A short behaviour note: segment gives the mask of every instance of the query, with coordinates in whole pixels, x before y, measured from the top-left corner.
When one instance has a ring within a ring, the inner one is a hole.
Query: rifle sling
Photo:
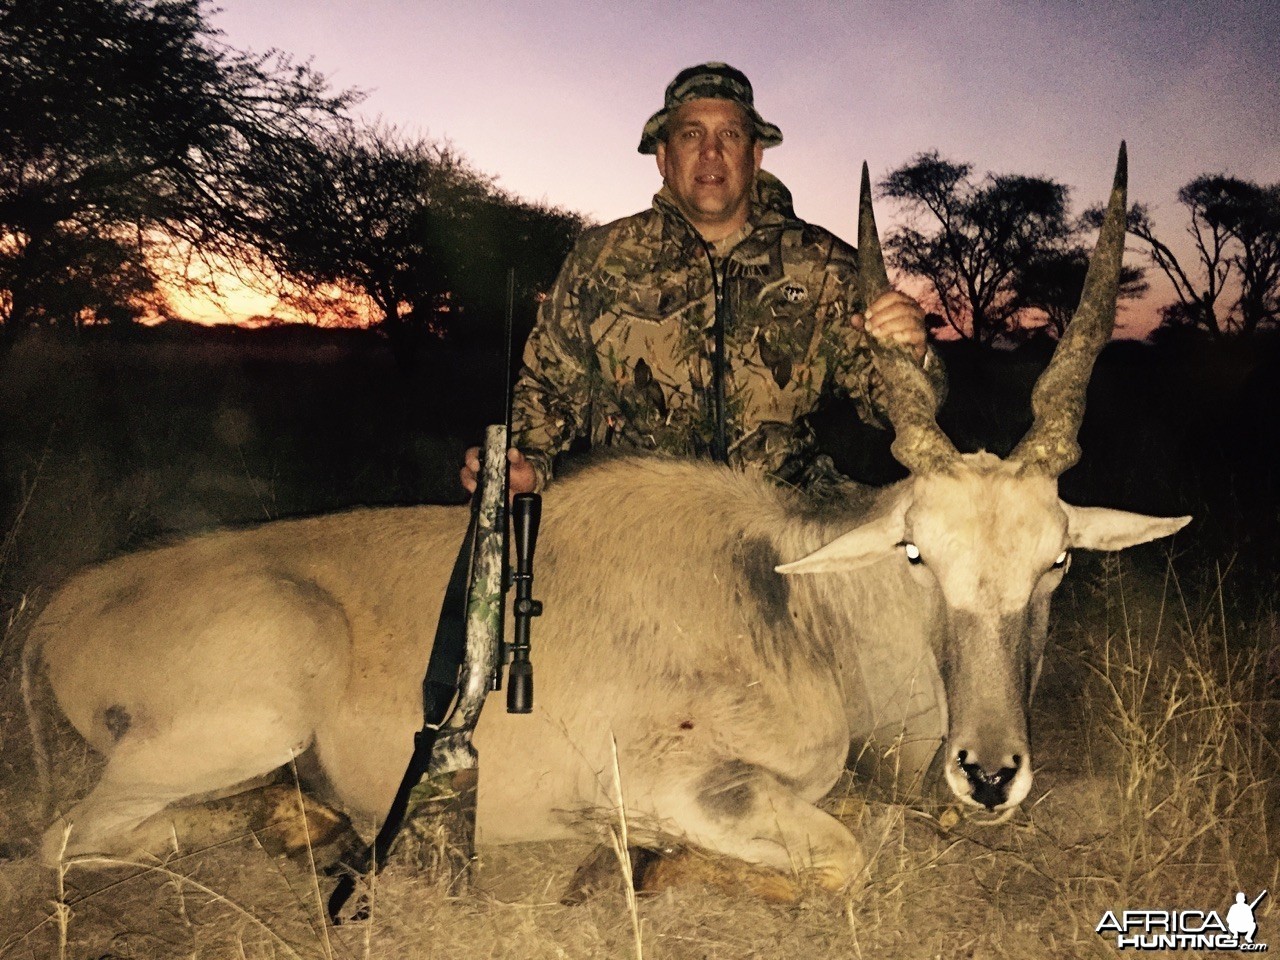
[[[428,772],[439,727],[447,717],[457,692],[459,674],[466,652],[466,609],[471,561],[477,530],[479,513],[478,496],[473,499],[470,521],[467,532],[457,556],[441,607],[436,633],[423,683],[423,727],[415,734],[413,752],[399,787],[373,845],[350,858],[348,865],[353,872],[342,875],[328,902],[329,917],[335,925],[340,922],[338,916],[354,889],[354,876],[366,874],[371,866],[375,873],[381,870],[390,849],[403,824],[411,792]]]
[[[466,654],[466,635],[467,605],[471,563],[479,519],[478,496],[473,503],[468,529],[456,558],[440,611],[436,633],[423,683],[423,729],[435,728],[444,722],[458,689],[459,673]]]

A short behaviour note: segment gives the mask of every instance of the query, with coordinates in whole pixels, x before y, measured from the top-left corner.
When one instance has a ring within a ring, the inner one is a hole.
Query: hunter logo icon
[[[1235,902],[1229,909],[1226,916],[1226,921],[1228,929],[1231,933],[1243,939],[1245,944],[1252,945],[1257,927],[1253,911],[1256,906],[1266,894],[1265,889],[1253,902],[1246,902],[1246,896],[1243,891],[1236,894]]]
[[[803,285],[792,282],[785,285],[782,292],[789,303],[800,303],[807,299],[807,290]]]
[[[1268,893],[1265,889],[1250,902],[1245,892],[1237,892],[1233,903],[1223,916],[1216,910],[1186,909],[1146,909],[1107,911],[1095,929],[1098,934],[1115,935],[1115,945],[1118,950],[1134,949],[1142,951],[1177,951],[1192,950],[1260,953],[1268,950],[1267,943],[1255,941],[1257,925],[1253,911]]]

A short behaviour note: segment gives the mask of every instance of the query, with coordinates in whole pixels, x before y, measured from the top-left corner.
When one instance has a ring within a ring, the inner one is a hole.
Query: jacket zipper
[[[717,268],[709,246],[704,242],[704,248],[710,262],[714,299],[712,374],[714,417],[714,433],[712,441],[712,457],[718,462],[728,465],[727,417],[726,412],[726,347],[725,343],[729,309],[724,288],[724,279]]]

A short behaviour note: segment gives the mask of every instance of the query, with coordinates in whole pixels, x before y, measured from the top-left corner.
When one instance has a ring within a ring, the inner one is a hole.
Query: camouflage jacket
[[[529,337],[513,399],[513,440],[533,462],[540,486],[551,477],[553,458],[580,437],[599,447],[635,448],[696,457],[709,455],[715,430],[712,367],[716,288],[725,296],[726,412],[729,464],[806,486],[834,473],[829,458],[819,456],[806,418],[827,390],[851,396],[863,421],[882,426],[882,384],[873,367],[857,314],[864,308],[858,288],[856,251],[827,231],[796,218],[788,189],[771,174],[760,172],[753,190],[750,223],[739,233],[709,247],[676,208],[664,188],[647,211],[586,231],[569,255]],[[944,382],[936,356],[925,364],[940,392]]]

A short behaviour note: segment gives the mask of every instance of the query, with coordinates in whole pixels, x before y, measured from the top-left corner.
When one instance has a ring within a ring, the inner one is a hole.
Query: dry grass
[[[1110,627],[1082,661],[1089,675],[1083,702],[1086,770],[1105,784],[1112,827],[1090,853],[1090,871],[1075,883],[1084,903],[1225,909],[1237,890],[1276,889],[1280,874],[1280,840],[1274,822],[1280,761],[1276,745],[1280,725],[1279,678],[1274,671],[1274,613],[1265,611],[1251,621],[1233,622],[1224,599],[1226,586],[1220,571],[1201,610],[1195,612],[1171,571],[1155,604],[1135,596],[1111,561]]]
[[[377,877],[369,922],[327,929],[317,899],[329,882],[310,866],[273,859],[253,837],[155,863],[46,871],[23,857],[0,862],[0,960],[12,958],[487,958],[772,958],[1114,958],[1114,948],[1093,931],[1104,909],[1155,905],[1224,909],[1237,889],[1273,891],[1259,908],[1259,938],[1280,945],[1278,708],[1280,649],[1273,560],[1256,564],[1272,582],[1222,583],[1185,591],[1174,578],[1136,576],[1134,561],[1106,562],[1093,583],[1087,570],[1076,570],[1056,602],[1054,635],[1033,717],[1038,778],[1033,796],[1011,822],[983,828],[920,800],[902,806],[894,786],[871,788],[847,778],[824,804],[862,836],[869,860],[868,887],[855,897],[821,897],[787,908],[690,888],[637,899],[618,887],[572,909],[559,900],[588,843],[483,849],[479,881],[464,893],[447,877],[430,882],[411,863],[442,861],[438,850],[402,858]],[[0,359],[0,457],[8,528],[0,542],[0,697],[0,846],[32,839],[42,820],[18,686],[20,628],[46,586],[83,564],[162,536],[285,513],[458,495],[452,464],[487,416],[456,399],[484,381],[481,353],[461,364],[449,356],[414,383],[396,378],[382,349],[210,345],[202,340],[137,349],[126,344],[71,345],[34,341]],[[1153,401],[1148,380],[1115,367],[1110,416],[1094,417],[1093,450],[1106,449],[1089,493],[1113,503],[1162,481],[1195,506],[1194,550],[1255,548],[1274,533],[1274,444],[1250,408],[1187,386],[1204,364],[1200,352]],[[55,778],[63,799],[84,792],[101,766],[64,723],[58,726]],[[1001,381],[983,367],[963,383],[964,357],[956,354],[954,398]],[[1159,448],[1164,430],[1198,458],[1188,464]],[[986,445],[1014,404],[1000,402],[979,434]],[[1143,410],[1160,411],[1158,423],[1135,419]]]
[[[643,927],[639,915],[632,865],[629,852],[630,848],[621,773],[619,762],[616,737],[611,736],[612,763],[612,782],[616,798],[615,808],[617,827],[610,832],[610,841],[619,866],[627,910],[633,934],[636,960],[644,960]]]
[[[1150,586],[1109,561],[1097,586],[1077,585],[1063,601],[1034,718],[1040,767],[1034,797],[1010,823],[984,827],[955,817],[950,809],[888,802],[847,779],[825,804],[863,836],[869,859],[869,885],[857,896],[814,897],[797,907],[780,907],[690,888],[639,899],[619,887],[575,908],[558,903],[575,866],[591,849],[582,843],[483,850],[478,883],[468,892],[426,880],[403,859],[379,877],[370,920],[333,929],[324,925],[320,887],[328,882],[311,868],[274,860],[250,840],[154,864],[117,863],[103,872],[72,864],[52,876],[21,859],[0,867],[0,957],[364,957],[695,958],[849,957],[944,958],[1110,957],[1115,946],[1093,931],[1105,910],[1155,906],[1225,910],[1237,890],[1280,889],[1274,818],[1278,680],[1269,657],[1276,620],[1270,611],[1233,623],[1219,592],[1196,612],[1173,579]],[[5,836],[24,829],[16,813],[33,804],[8,746],[0,807]],[[1259,907],[1260,939],[1280,940],[1271,898]],[[61,779],[83,779],[86,767],[64,746]],[[6,710],[5,744],[24,741]],[[626,822],[618,821],[619,851],[626,842]]]

